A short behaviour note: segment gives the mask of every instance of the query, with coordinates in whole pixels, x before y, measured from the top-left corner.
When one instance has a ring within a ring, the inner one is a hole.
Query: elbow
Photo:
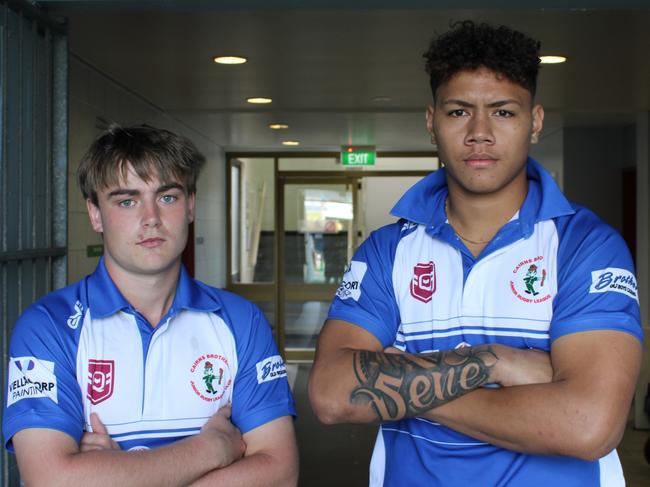
[[[568,445],[568,450],[564,454],[583,460],[590,461],[595,461],[605,456],[617,447],[623,437],[625,423],[617,424],[613,421],[599,420],[594,418],[593,422],[585,423],[581,427],[576,429],[572,435],[569,435],[571,441]]]
[[[312,410],[320,422],[326,425],[332,425],[346,422],[346,414],[343,402],[337,398],[335,393],[327,388],[329,387],[312,374],[309,381],[308,388],[308,395]]]

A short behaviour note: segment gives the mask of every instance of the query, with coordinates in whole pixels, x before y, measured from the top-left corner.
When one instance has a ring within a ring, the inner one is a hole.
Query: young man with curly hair
[[[104,253],[95,272],[81,281],[47,295],[24,311],[13,331],[10,348],[8,389],[3,421],[5,446],[15,451],[21,477],[26,485],[184,486],[189,485],[296,486],[299,463],[293,427],[294,406],[284,366],[263,313],[247,300],[192,279],[181,264],[181,255],[187,241],[189,223],[194,220],[196,183],[204,158],[187,138],[150,126],[112,127],[93,144],[79,166],[78,178],[93,229],[103,235]]]
[[[464,21],[433,41],[425,56],[434,99],[426,114],[427,126],[444,168],[424,178],[405,194],[391,212],[401,220],[375,231],[356,252],[335,298],[319,340],[309,388],[312,405],[322,422],[381,422],[370,469],[370,486],[601,486],[625,485],[615,448],[623,433],[639,369],[642,337],[635,276],[629,252],[620,236],[590,211],[567,201],[550,175],[528,155],[530,144],[538,141],[545,113],[534,100],[539,59],[539,43],[512,29]]]

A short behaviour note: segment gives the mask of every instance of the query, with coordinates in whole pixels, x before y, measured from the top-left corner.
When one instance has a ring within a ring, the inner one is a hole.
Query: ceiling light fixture
[[[299,141],[293,140],[284,140],[286,141],[282,141],[282,145],[289,146],[297,146],[300,144]]]
[[[272,103],[272,99],[271,98],[261,97],[250,97],[246,99],[247,102],[253,104],[268,104]]]
[[[247,62],[247,58],[239,56],[230,55],[226,56],[219,56],[212,58],[215,63],[227,65],[234,65],[243,64]]]
[[[553,55],[547,55],[545,56],[541,56],[540,59],[541,64],[558,64],[566,62],[567,58],[565,56]]]
[[[280,123],[271,123],[267,126],[271,129],[276,130],[282,130],[287,129],[290,127],[286,124]]]

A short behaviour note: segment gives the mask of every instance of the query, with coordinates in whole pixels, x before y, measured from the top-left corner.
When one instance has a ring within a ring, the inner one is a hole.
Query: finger
[[[107,429],[100,420],[97,414],[93,412],[90,416],[90,422],[92,430],[95,433],[108,435],[108,431]]]
[[[388,346],[390,347],[386,347],[383,351],[385,353],[398,354],[402,354],[405,352],[393,346]]]
[[[232,413],[232,407],[230,403],[228,403],[228,405],[222,407],[218,410],[216,414],[222,416],[226,416],[224,417],[230,418],[230,417]]]

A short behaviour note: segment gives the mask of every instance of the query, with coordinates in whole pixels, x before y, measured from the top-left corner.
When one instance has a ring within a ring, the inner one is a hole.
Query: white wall
[[[195,235],[199,243],[195,246],[195,262],[196,278],[217,287],[225,285],[226,264],[225,177],[225,160],[222,148],[197,131],[185,125],[75,57],[70,57],[70,95],[69,118],[70,124],[68,178],[68,281],[73,282],[93,271],[99,258],[87,258],[86,247],[91,244],[101,244],[101,237],[93,232],[88,222],[85,203],[77,186],[75,172],[79,161],[92,142],[102,132],[98,117],[108,122],[117,122],[124,125],[143,123],[171,130],[190,138],[207,159],[198,184]]]

